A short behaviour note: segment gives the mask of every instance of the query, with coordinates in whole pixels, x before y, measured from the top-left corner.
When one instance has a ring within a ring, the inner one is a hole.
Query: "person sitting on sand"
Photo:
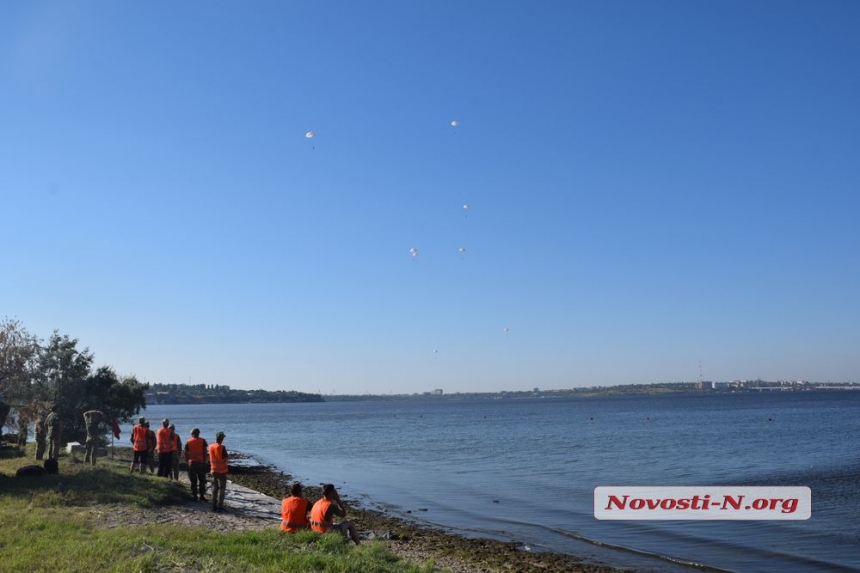
[[[347,513],[346,508],[333,484],[323,484],[323,497],[315,503],[311,511],[310,525],[312,530],[322,533],[334,530],[349,538],[358,546],[359,540],[353,521],[344,520],[336,524],[332,523],[334,515],[345,519]]]
[[[292,533],[309,528],[308,516],[310,509],[308,500],[302,497],[302,487],[300,483],[296,482],[291,487],[290,492],[290,496],[285,498],[282,503],[282,521],[280,526],[280,530],[285,532]]]

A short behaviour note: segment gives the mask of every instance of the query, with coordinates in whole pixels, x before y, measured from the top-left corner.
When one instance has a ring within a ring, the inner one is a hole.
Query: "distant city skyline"
[[[94,352],[95,362],[151,382],[199,381],[249,389],[388,394],[433,390],[473,392],[743,378],[860,381],[860,224],[860,73],[860,3],[843,1],[764,4],[740,2],[361,3],[263,0],[252,5],[7,2],[0,5],[0,195],[3,201],[4,280],[0,281],[0,316],[19,319],[32,334],[47,339],[55,328]]]

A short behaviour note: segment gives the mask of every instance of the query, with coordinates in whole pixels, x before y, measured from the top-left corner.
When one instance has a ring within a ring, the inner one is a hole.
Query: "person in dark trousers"
[[[176,447],[172,432],[169,427],[170,423],[168,419],[164,419],[162,423],[162,427],[158,429],[156,435],[159,458],[158,477],[172,478],[172,467],[173,453]]]
[[[179,434],[175,431],[175,427],[172,422],[169,427],[174,444],[174,449],[172,453],[172,459],[171,463],[172,469],[172,475],[173,479],[178,481],[179,477],[179,471],[180,455],[183,450],[182,446],[182,442]]]
[[[199,437],[200,431],[197,427],[191,430],[191,437],[186,441],[184,451],[186,461],[188,465],[188,474],[191,487],[192,497],[201,501],[206,501],[205,495],[206,491],[206,476],[209,466],[208,445],[205,439]]]
[[[138,424],[134,426],[131,435],[131,440],[133,448],[133,460],[130,467],[130,471],[134,471],[135,467],[139,467],[140,473],[144,473],[148,463],[149,447],[149,431],[147,427],[145,418],[141,417],[138,420]]]

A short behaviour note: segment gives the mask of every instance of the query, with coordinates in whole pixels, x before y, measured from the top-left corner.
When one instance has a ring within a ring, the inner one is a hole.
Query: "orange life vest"
[[[211,474],[228,474],[228,467],[226,449],[222,444],[215,443],[209,446],[209,454],[211,466]]]
[[[284,499],[282,505],[282,520],[280,528],[283,531],[294,533],[302,529],[308,529],[307,513],[308,509],[308,501],[304,498],[291,496]]]
[[[143,426],[138,424],[134,426],[132,433],[133,451],[148,451],[147,434],[148,430]]]
[[[192,437],[187,440],[185,449],[186,453],[186,461],[190,463],[193,462],[205,462],[205,447],[206,443],[204,439],[197,437]]]
[[[171,435],[171,432],[169,428],[162,427],[158,429],[156,434],[157,440],[157,449],[159,453],[166,453],[175,451],[176,445]]]
[[[311,512],[311,517],[310,521],[311,529],[320,533],[326,533],[333,525],[333,523],[326,521],[326,515],[332,503],[333,502],[325,498],[322,498],[313,505]]]

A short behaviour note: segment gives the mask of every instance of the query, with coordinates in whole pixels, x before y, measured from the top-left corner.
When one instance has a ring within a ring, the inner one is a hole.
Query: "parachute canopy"
[[[450,123],[451,126],[456,128],[457,127],[459,126],[459,121],[457,120],[452,120]]]
[[[305,137],[310,139],[311,138],[315,137],[315,132],[311,131],[309,131],[305,133]]]

